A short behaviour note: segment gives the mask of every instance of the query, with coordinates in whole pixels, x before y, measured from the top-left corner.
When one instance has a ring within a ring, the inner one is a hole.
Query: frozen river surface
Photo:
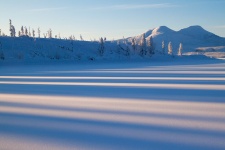
[[[79,149],[83,150],[96,149],[102,150],[139,149],[143,150],[158,149],[188,150],[193,149],[200,150],[225,149],[225,63],[201,64],[196,64],[182,65],[178,63],[169,65],[161,63],[155,65],[145,62],[134,63],[97,64],[87,65],[83,64],[77,65],[68,64],[48,65],[32,65],[0,66],[0,149],[5,150],[56,150]]]

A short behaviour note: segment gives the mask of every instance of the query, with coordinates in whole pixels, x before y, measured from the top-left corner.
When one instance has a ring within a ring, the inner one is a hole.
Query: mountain
[[[224,38],[222,38],[208,31],[207,31],[200,26],[190,26],[190,27],[183,29],[179,31],[178,32],[178,33],[194,38],[199,39],[204,41],[213,42],[220,44],[220,41],[222,45],[224,42]]]
[[[165,26],[161,26],[159,27],[158,27],[152,30],[152,33],[154,36],[162,34],[174,34],[172,33],[176,32],[171,29]]]
[[[179,43],[182,43],[184,47],[184,52],[193,52],[200,47],[212,47],[225,46],[225,38],[221,37],[218,36],[208,31],[207,31],[200,26],[191,26],[187,28],[182,29],[178,31],[175,31],[165,26],[162,26],[149,30],[145,32],[146,39],[153,37],[154,45],[155,43],[156,50],[161,50],[162,41],[164,41],[167,45],[167,43],[172,42],[173,48],[175,52],[175,53],[179,46]],[[139,43],[142,36],[142,34],[137,36],[127,38],[128,43],[129,42],[134,38],[136,39],[137,43]]]
[[[76,61],[85,60],[92,61],[97,59],[104,60],[117,60],[143,58],[140,54],[141,47],[138,45],[143,34],[141,34],[136,36],[118,40],[116,41],[104,41],[104,56],[99,55],[99,48],[103,46],[97,41],[83,41],[64,39],[46,38],[18,37],[14,37],[0,36],[0,61],[23,60],[31,61],[54,60],[71,60]],[[187,28],[175,31],[165,26],[162,26],[149,30],[144,33],[147,40],[152,36],[156,54],[160,55],[162,51],[162,41],[164,41],[166,49],[169,42],[172,42],[173,52],[176,55],[180,43],[184,44],[183,45],[183,52],[187,55],[194,55],[203,54],[208,56],[219,57],[225,57],[225,38],[220,37],[204,29],[200,26],[191,26]],[[136,48],[132,47],[131,43],[132,39],[136,39]],[[146,58],[151,56],[147,54]],[[118,45],[118,41],[121,43]]]

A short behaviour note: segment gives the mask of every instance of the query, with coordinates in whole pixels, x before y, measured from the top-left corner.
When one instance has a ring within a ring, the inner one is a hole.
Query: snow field
[[[35,149],[114,149],[189,149],[225,149],[225,64],[221,63],[207,64],[209,63],[183,65],[179,62],[172,65],[161,63],[154,65],[149,62],[127,63],[80,65],[51,65],[41,66],[37,65],[31,66],[4,66],[0,68],[0,149],[8,149],[12,150],[23,149]]]

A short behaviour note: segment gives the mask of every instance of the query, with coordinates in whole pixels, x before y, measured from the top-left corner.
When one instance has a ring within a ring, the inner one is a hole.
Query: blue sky
[[[200,25],[207,30],[225,38],[225,0],[1,0],[0,17],[0,29],[5,33],[9,35],[9,19],[12,19],[12,23],[16,28],[16,30],[20,29],[22,25],[32,28],[36,30],[39,26],[43,35],[50,27],[53,31],[53,36],[59,33],[63,36],[75,35],[78,38],[80,34],[87,40],[101,37],[106,37],[109,39],[127,37],[141,34],[149,29],[164,25],[174,30],[178,30],[193,25]]]

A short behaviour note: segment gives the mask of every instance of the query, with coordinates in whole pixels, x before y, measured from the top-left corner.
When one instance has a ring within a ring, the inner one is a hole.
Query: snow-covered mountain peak
[[[212,33],[207,31],[200,26],[196,25],[197,26],[191,26],[187,28],[182,29],[179,31],[178,32],[182,34],[188,35],[196,37],[198,36],[209,35],[215,35]]]
[[[166,33],[175,32],[169,28],[165,26],[160,26],[156,28],[152,31],[153,36],[154,35],[156,35]]]

